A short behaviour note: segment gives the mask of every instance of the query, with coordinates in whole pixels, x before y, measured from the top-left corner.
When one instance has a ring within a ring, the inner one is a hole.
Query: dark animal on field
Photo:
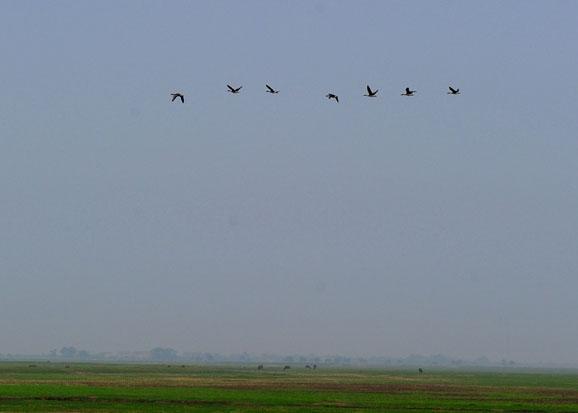
[[[266,88],[268,89],[267,92],[272,94],[276,94],[280,92],[277,90],[275,90],[270,86],[266,84]]]
[[[239,93],[239,92],[242,88],[242,86],[238,87],[239,88],[234,88],[231,86],[227,84],[228,89],[230,90],[227,90],[231,93],[235,94]]]
[[[317,366],[316,364],[313,364],[313,368],[314,370],[318,367]]]
[[[377,89],[374,91],[373,92],[368,84],[367,87],[367,94],[364,94],[364,96],[371,97],[376,97],[376,95],[378,91],[378,89]]]
[[[457,89],[455,89],[450,86],[449,85],[449,89],[450,91],[446,93],[452,95],[456,95],[460,94],[460,92],[459,88]]]
[[[180,93],[172,93],[171,95],[172,97],[171,102],[173,102],[178,98],[180,98],[181,102],[184,103],[184,95]]]
[[[310,365],[306,365],[305,368],[307,369],[311,369],[311,366]]]
[[[261,364],[257,366],[257,370],[263,370],[264,366]]]
[[[339,99],[337,95],[330,93],[329,93],[325,96],[329,99],[335,99],[337,103],[338,101],[339,103]]]
[[[403,96],[413,96],[416,91],[414,90],[410,90],[409,88],[405,88],[405,93],[400,94]]]
[[[283,368],[284,372],[286,370],[289,370],[291,367],[289,365],[285,365]]]
[[[419,368],[418,371],[421,375],[423,373],[423,369],[421,368]]]

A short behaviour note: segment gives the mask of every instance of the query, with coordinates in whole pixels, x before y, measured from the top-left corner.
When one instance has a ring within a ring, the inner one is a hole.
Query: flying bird
[[[337,103],[338,101],[339,103],[339,99],[337,95],[330,93],[329,93],[325,96],[329,99],[335,99]]]
[[[378,89],[377,89],[374,91],[373,92],[368,84],[367,87],[367,94],[364,94],[364,96],[371,97],[376,97],[376,95],[378,91]]]
[[[230,90],[227,90],[231,93],[235,94],[239,93],[239,92],[242,88],[242,86],[238,87],[239,88],[234,88],[231,86],[227,84],[228,89]]]
[[[276,94],[279,93],[279,90],[275,90],[270,86],[266,84],[266,88],[268,89],[267,92],[272,94]]]
[[[460,92],[459,88],[457,89],[455,89],[450,86],[449,85],[449,90],[451,91],[447,92],[447,94],[456,95],[460,94]]]
[[[172,102],[173,102],[178,98],[180,98],[181,102],[184,103],[184,95],[180,93],[171,93],[172,98],[171,101]]]
[[[406,87],[405,89],[405,93],[402,93],[402,96],[413,96],[416,91],[414,90],[410,90],[410,89]]]

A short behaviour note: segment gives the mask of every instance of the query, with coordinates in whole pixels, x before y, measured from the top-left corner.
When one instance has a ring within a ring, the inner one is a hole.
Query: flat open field
[[[18,363],[0,363],[0,412],[7,412],[203,412],[486,412],[578,412],[578,373],[522,370],[505,372],[476,372],[444,370],[426,370],[423,375],[414,370],[350,369],[320,368],[314,371],[296,365],[284,373],[280,366],[265,366],[265,370],[257,371],[256,366],[208,366],[104,364]]]

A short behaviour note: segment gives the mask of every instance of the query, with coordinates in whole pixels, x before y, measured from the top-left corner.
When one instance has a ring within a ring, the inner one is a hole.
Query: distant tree
[[[480,365],[483,366],[491,364],[491,362],[486,356],[482,356],[475,359],[474,362],[476,365]]]
[[[209,353],[204,353],[204,356],[203,354],[202,359],[203,361],[212,362],[214,361],[214,357],[213,354]]]
[[[174,360],[178,358],[177,351],[171,348],[167,348],[157,347],[150,350],[150,359],[154,361],[159,361]]]
[[[62,347],[60,351],[60,356],[64,358],[72,358],[76,357],[77,353],[78,352],[76,348],[72,346],[68,346],[70,347]]]
[[[244,352],[239,356],[239,360],[242,362],[248,362],[250,361],[250,357],[248,353]]]

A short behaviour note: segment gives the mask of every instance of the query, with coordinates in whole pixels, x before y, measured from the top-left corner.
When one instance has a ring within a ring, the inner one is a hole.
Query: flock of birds
[[[173,102],[178,99],[180,99],[181,103],[184,103],[184,93],[176,92],[171,94],[172,97],[171,102]],[[368,97],[376,97],[379,89],[372,90],[368,84],[366,88],[367,92],[364,96]],[[243,86],[235,87],[227,84],[228,92],[234,94],[238,94],[241,90]],[[449,86],[449,90],[446,94],[453,95],[460,95],[460,89]],[[404,93],[401,94],[401,96],[413,96],[418,91],[412,90],[408,87],[406,87]],[[324,96],[330,100],[333,99],[338,103],[339,101],[339,96],[333,93],[329,93]],[[273,94],[278,94],[280,90],[276,90],[267,84],[265,92]]]

